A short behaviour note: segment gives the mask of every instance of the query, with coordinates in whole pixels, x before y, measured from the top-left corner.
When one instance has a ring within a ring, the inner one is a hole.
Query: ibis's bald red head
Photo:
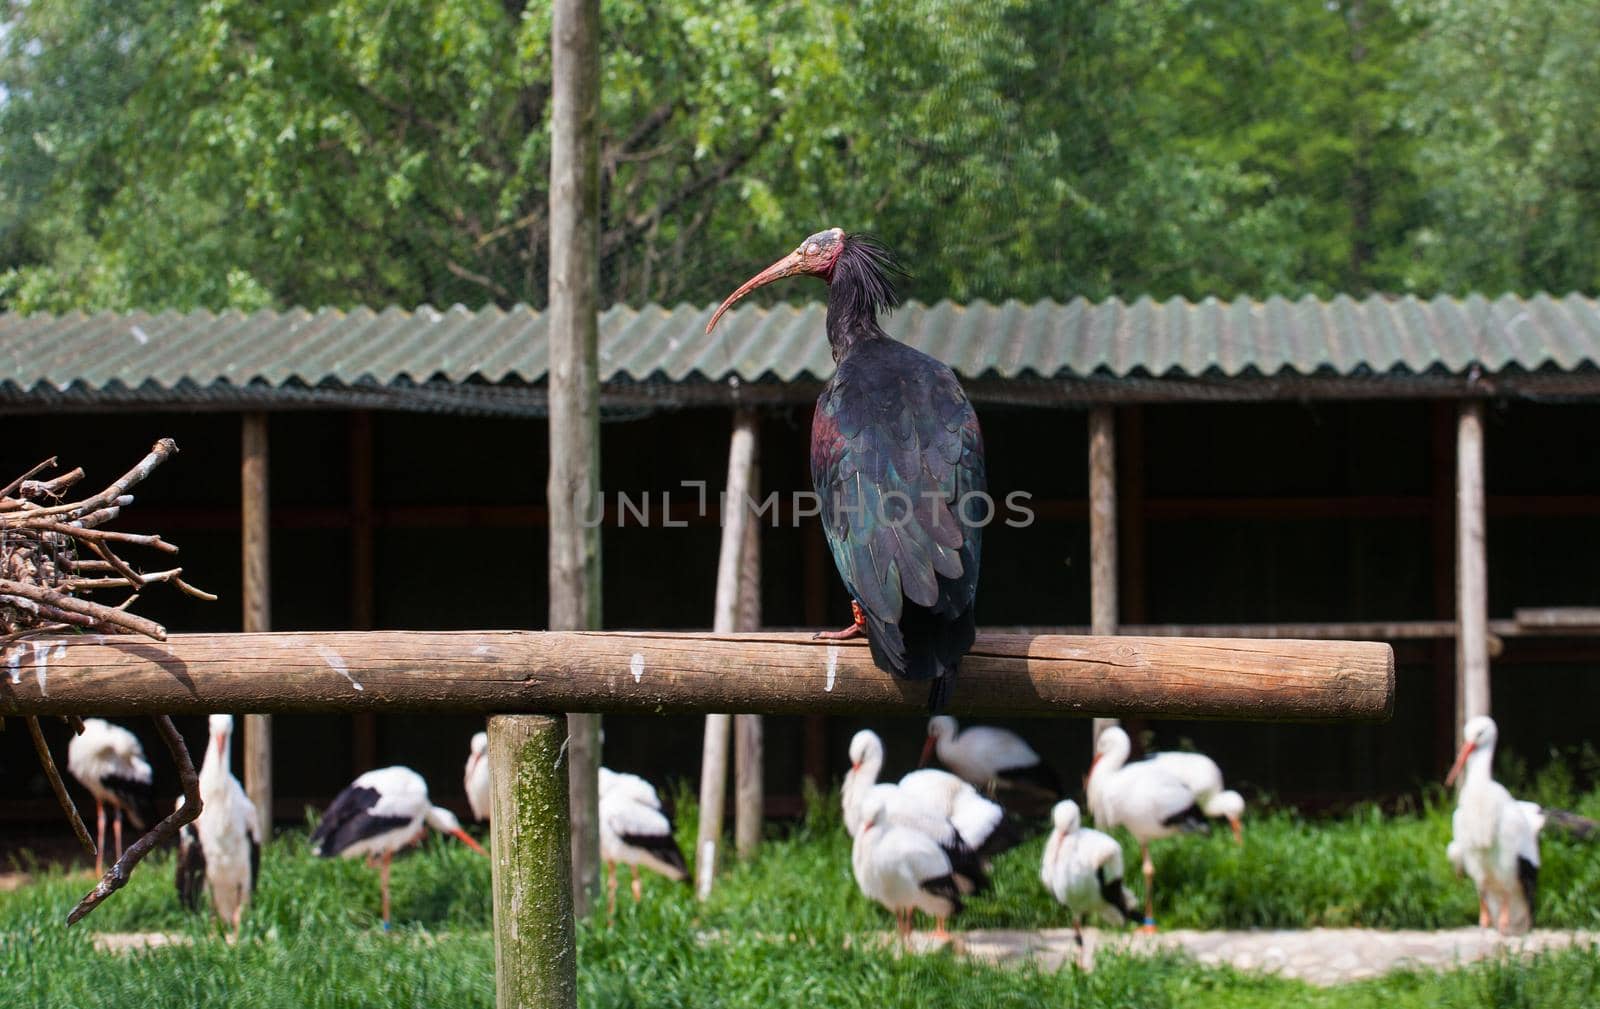
[[[831,280],[835,264],[846,245],[846,235],[841,228],[832,228],[810,236],[793,251],[744,283],[720,305],[707,325],[706,332],[710,333],[725,312],[749,292],[777,280],[797,275],[812,275]]]

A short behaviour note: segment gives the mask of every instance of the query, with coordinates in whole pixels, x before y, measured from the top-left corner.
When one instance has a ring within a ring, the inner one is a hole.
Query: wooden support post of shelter
[[[241,462],[242,626],[246,633],[266,632],[271,629],[270,523],[268,414],[253,411],[242,416]],[[243,758],[244,786],[267,836],[270,837],[273,814],[272,752],[271,719],[269,715],[249,714],[243,720]]]
[[[600,499],[598,339],[599,233],[598,132],[600,101],[599,48],[599,0],[554,0],[551,31],[552,69],[549,258],[549,423],[550,455],[547,497],[549,512],[549,627],[554,630],[592,629],[601,626],[600,529],[581,520],[585,508],[596,507]],[[571,791],[573,881],[577,913],[586,915],[599,889],[597,785],[600,750],[599,718],[589,714],[570,714],[567,752]]]
[[[374,522],[374,428],[372,413],[365,409],[350,412],[348,438],[349,460],[351,611],[350,630],[370,630],[376,626],[376,542]],[[352,721],[351,743],[352,771],[358,775],[378,767],[378,730],[375,713],[355,715]]]
[[[735,773],[734,803],[735,813],[735,849],[739,859],[753,858],[759,847],[765,808],[763,780],[764,774],[764,729],[762,716],[757,714],[735,715],[734,730]],[[735,630],[747,632],[759,630],[761,625],[761,520],[756,514],[747,514],[745,518],[739,569],[739,593]],[[755,440],[750,479],[750,499],[755,499],[760,493],[759,439]]]
[[[1117,497],[1116,493],[1115,416],[1113,407],[1101,405],[1091,409],[1088,420],[1089,515],[1090,529],[1090,586],[1091,632],[1097,635],[1115,635],[1119,619],[1118,603]],[[1117,723],[1114,719],[1096,718],[1092,724],[1092,741],[1097,740],[1103,729]]]
[[[755,415],[749,411],[736,412],[729,447],[728,472],[725,487],[713,625],[715,634],[735,631],[739,605],[741,556],[751,512],[744,504],[750,493],[755,454]],[[702,901],[710,895],[723,826],[731,716],[721,711],[706,715],[699,796],[699,818],[695,850],[695,886],[697,895]]]
[[[1469,399],[1460,405],[1457,416],[1457,501],[1456,542],[1457,566],[1457,743],[1463,723],[1471,717],[1490,713],[1489,650],[1487,615],[1487,579],[1483,429],[1483,402]]]

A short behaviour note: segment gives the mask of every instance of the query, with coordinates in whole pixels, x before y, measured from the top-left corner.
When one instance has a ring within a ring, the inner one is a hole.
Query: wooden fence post
[[[268,414],[257,412],[242,415],[241,469],[242,627],[248,633],[271,631],[270,592],[270,527]],[[271,716],[251,714],[243,719],[243,758],[244,784],[266,836],[270,840],[273,806]]]
[[[600,503],[599,393],[598,376],[599,232],[598,132],[600,100],[599,53],[599,0],[554,0],[551,35],[552,65],[549,262],[549,407],[550,465],[547,492],[549,515],[549,623],[551,630],[597,629],[601,624],[600,537],[598,524],[585,524],[582,515]],[[597,786],[600,752],[598,716],[577,713],[568,715],[574,885],[576,912],[587,916],[599,889]]]
[[[751,511],[743,504],[749,493],[754,460],[755,424],[753,413],[742,410],[736,413],[730,442],[728,474],[725,487],[713,626],[714,633],[729,633],[735,630],[740,592],[740,556]],[[704,900],[710,895],[723,826],[731,716],[721,712],[706,715],[699,799],[699,819],[695,852],[695,882],[698,898]]]
[[[491,820],[496,997],[496,1009],[575,1009],[577,1002],[576,953],[570,857],[569,814],[565,760],[567,727],[563,718],[543,715],[493,715],[488,721],[492,806]]]
[[[764,816],[764,728],[762,715],[741,713],[735,717],[734,731],[735,769],[735,852],[743,860],[753,857],[759,848]],[[761,625],[761,522],[756,515],[748,515],[742,543],[739,582],[740,586],[736,627],[740,631],[757,631]],[[760,492],[759,445],[751,467],[750,494],[753,500]]]

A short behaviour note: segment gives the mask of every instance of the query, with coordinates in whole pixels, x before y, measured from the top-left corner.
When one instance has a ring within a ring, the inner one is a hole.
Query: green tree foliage
[[[601,268],[608,301],[708,302],[818,228],[835,225],[881,232],[906,254],[920,299],[1121,297],[1595,287],[1600,215],[1595,133],[1600,74],[1586,49],[1600,18],[1584,0],[1289,0],[867,0],[840,6],[782,0],[604,0]],[[237,0],[11,0],[0,9],[0,308],[32,310],[544,302],[549,5],[503,0],[241,2]]]

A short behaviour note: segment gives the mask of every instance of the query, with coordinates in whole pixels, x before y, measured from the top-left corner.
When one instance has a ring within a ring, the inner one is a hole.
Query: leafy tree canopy
[[[1600,69],[1591,54],[1600,14],[1592,0],[1110,0],[867,0],[847,5],[747,0],[603,0],[602,275],[608,301],[710,302],[811,231],[833,225],[880,232],[904,253],[918,298],[1190,297],[1371,291],[1562,290],[1600,287]],[[242,2],[238,0],[9,0],[0,20],[0,308],[33,310],[544,302],[550,85],[548,5],[502,0]]]

